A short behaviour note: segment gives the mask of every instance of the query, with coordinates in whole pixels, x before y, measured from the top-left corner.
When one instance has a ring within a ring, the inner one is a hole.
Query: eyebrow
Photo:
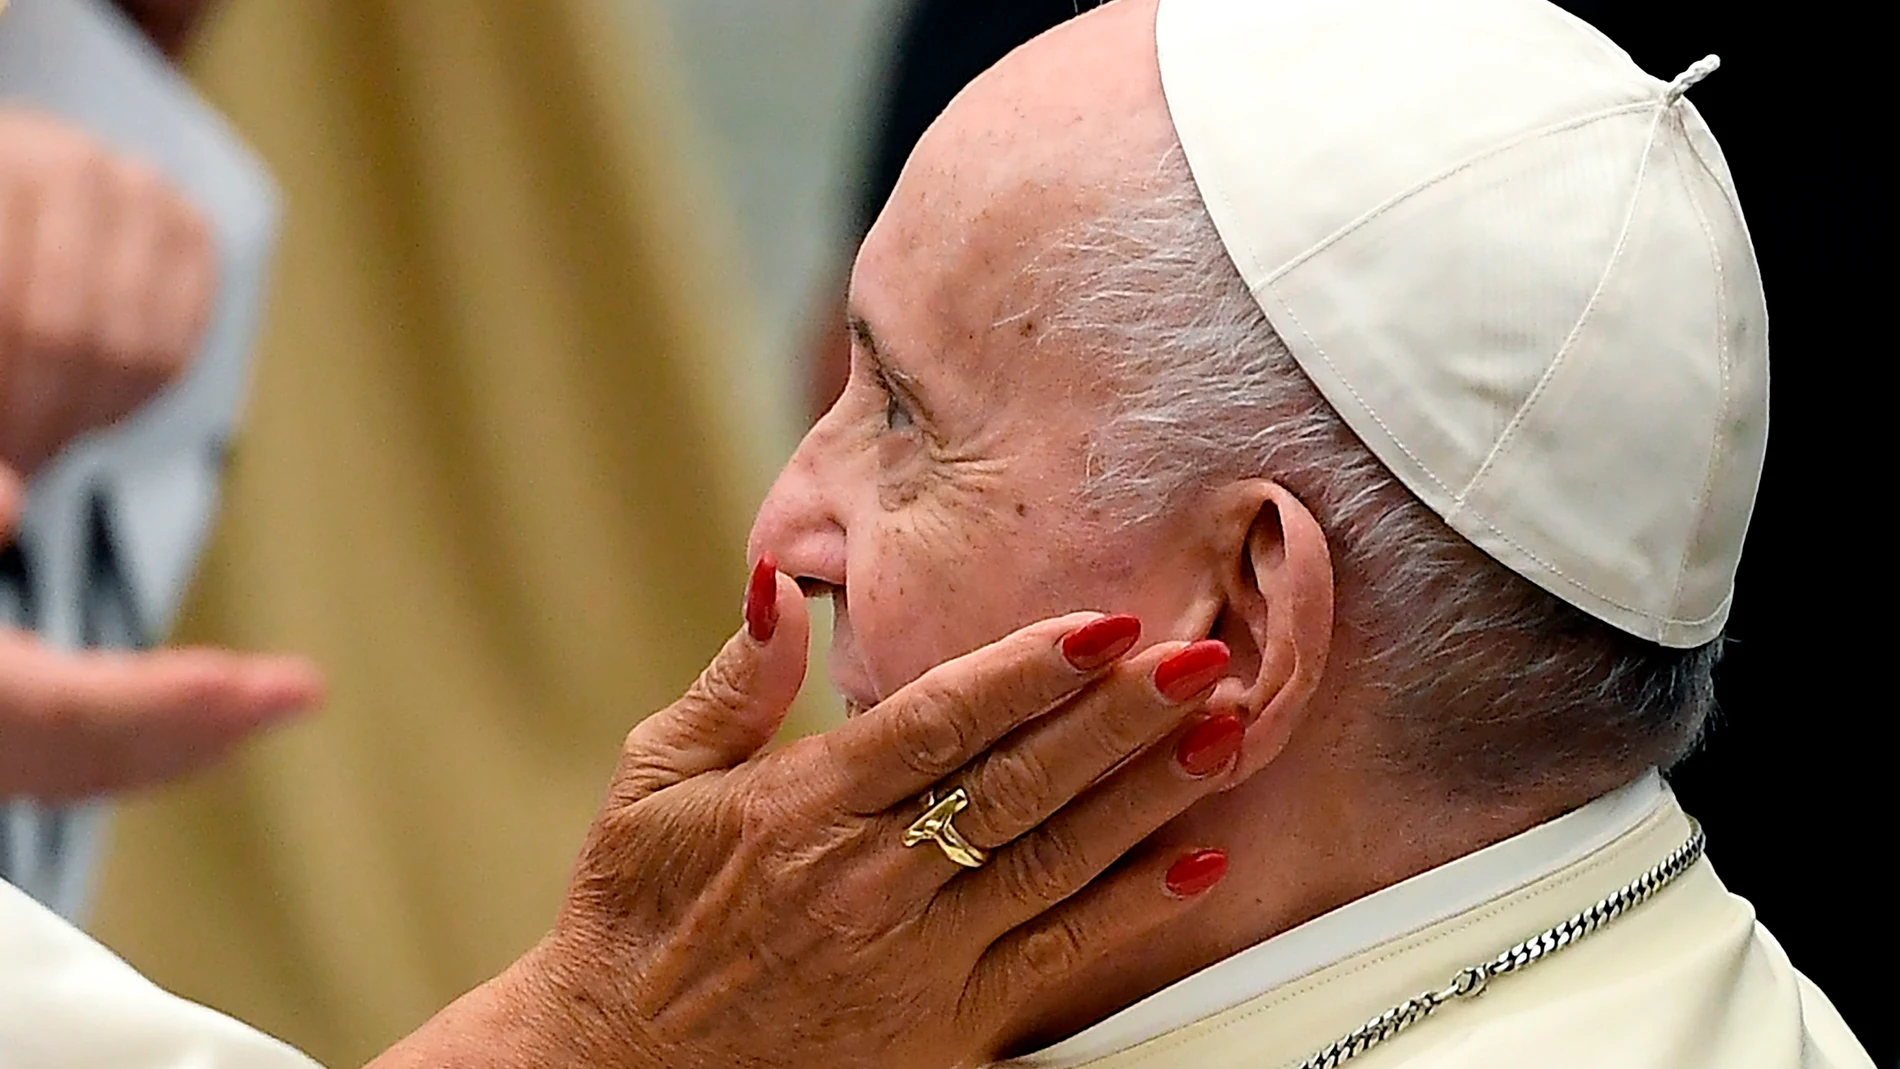
[[[916,377],[895,366],[869,322],[855,311],[848,311],[846,317],[848,330],[852,338],[862,347],[881,377],[912,406],[924,422],[935,424],[931,408],[924,398],[924,392]]]

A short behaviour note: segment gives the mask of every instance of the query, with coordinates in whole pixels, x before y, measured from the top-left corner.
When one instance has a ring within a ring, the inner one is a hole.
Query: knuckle
[[[825,840],[835,847],[843,847],[863,830],[858,823],[839,813],[825,796],[825,777],[814,773],[814,766],[790,748],[769,754],[736,773],[744,776],[730,782],[743,827],[763,840],[782,845],[794,841]]]
[[[826,937],[852,947],[866,947],[889,934],[891,923],[888,873],[875,866],[864,866],[861,859],[868,846],[874,849],[879,843],[870,839],[864,825],[845,823],[819,826],[816,834],[805,837],[774,859],[780,883],[796,882],[823,888],[823,893],[812,896],[804,908]]]
[[[1063,917],[1044,924],[1024,936],[1021,951],[1021,961],[1032,983],[1038,985],[1054,983],[1074,974],[1085,959],[1083,935],[1072,922]]]
[[[1008,862],[1000,876],[1005,893],[1019,903],[1033,905],[1059,902],[1074,889],[1070,873],[1078,854],[1072,837],[1060,828],[1047,827],[1014,843],[1006,855]]]
[[[716,708],[737,709],[745,707],[750,701],[749,675],[732,657],[722,656],[714,659],[689,688],[687,696],[690,701]]]
[[[744,842],[765,844],[773,842],[786,826],[786,808],[776,793],[755,791],[742,794],[734,800],[740,837]]]
[[[636,726],[623,737],[620,754],[623,763],[641,757],[646,753],[648,748],[643,738],[640,727]]]
[[[975,777],[974,796],[980,800],[980,820],[986,828],[993,829],[999,842],[1012,839],[1038,824],[1049,807],[1049,802],[1055,791],[1053,776],[1046,763],[1032,755],[1000,755],[986,763]]]
[[[682,760],[677,748],[662,740],[655,740],[636,727],[623,741],[611,791],[614,798],[627,799],[643,797],[681,778]]]
[[[1129,702],[1117,702],[1102,710],[1081,710],[1077,725],[1083,746],[1103,756],[1124,757],[1139,748],[1168,721],[1156,716],[1143,717],[1138,714],[1146,711]]]
[[[973,743],[973,730],[962,704],[939,690],[922,689],[909,697],[900,714],[903,719],[898,735],[901,748],[899,757],[912,772],[925,776],[939,776],[963,764],[970,754]]]

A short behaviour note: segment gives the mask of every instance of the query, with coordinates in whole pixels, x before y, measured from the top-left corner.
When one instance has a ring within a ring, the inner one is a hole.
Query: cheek
[[[1003,595],[1013,584],[996,581],[995,567],[1009,557],[996,533],[938,521],[913,513],[884,514],[871,532],[853,531],[847,589],[851,629],[857,651],[879,693],[887,695],[935,665],[985,644],[1007,631],[1011,608]]]
[[[853,531],[848,587],[850,621],[856,652],[880,694],[886,695],[938,664],[992,642],[1031,622],[1078,609],[1113,611],[1159,611],[1171,606],[1164,593],[1144,590],[1133,557],[1103,532],[1075,531],[1053,521],[1044,524],[1035,508],[1019,518],[1011,507],[1005,514],[987,513],[986,522],[951,522],[920,509],[884,515],[865,539]]]

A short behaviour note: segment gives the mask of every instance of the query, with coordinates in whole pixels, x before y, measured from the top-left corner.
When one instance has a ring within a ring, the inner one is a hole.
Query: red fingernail
[[[1178,764],[1191,776],[1202,777],[1222,769],[1240,751],[1246,730],[1239,718],[1231,714],[1218,714],[1206,718],[1189,730],[1178,745],[1176,753]]]
[[[1062,655],[1077,670],[1088,671],[1108,664],[1131,648],[1139,637],[1141,629],[1140,621],[1132,615],[1118,614],[1101,617],[1080,627],[1065,637],[1061,643]]]
[[[1154,670],[1153,681],[1158,690],[1171,701],[1183,702],[1199,694],[1214,683],[1229,663],[1230,653],[1225,644],[1217,640],[1202,640],[1193,643],[1164,659]]]
[[[1213,849],[1202,849],[1184,856],[1171,865],[1165,877],[1165,884],[1169,892],[1179,898],[1188,898],[1206,892],[1225,876],[1228,866],[1228,859],[1224,851]]]
[[[775,559],[768,554],[761,556],[754,566],[747,588],[744,611],[744,617],[748,633],[756,642],[768,642],[774,635],[779,619],[777,603],[777,571]]]

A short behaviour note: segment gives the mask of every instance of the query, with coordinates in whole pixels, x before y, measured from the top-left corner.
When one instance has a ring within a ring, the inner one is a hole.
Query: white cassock
[[[77,929],[13,887],[0,882],[0,1067],[7,1069],[314,1069],[315,1063],[288,1046],[221,1014],[164,992]]]
[[[1005,1063],[1008,1069],[1277,1069],[1299,1066],[1348,1034],[1416,995],[1443,990],[1457,974],[1568,920],[1652,869],[1690,838],[1692,825],[1661,778],[1654,773],[1562,817],[1336,909],[1199,972],[1054,1047]],[[1497,976],[1474,998],[1453,1000],[1396,1036],[1339,1064],[1361,1069],[1392,1067],[1598,1069],[1872,1069],[1872,1062],[1823,993],[1797,972],[1746,901],[1727,892],[1704,857],[1648,900],[1518,972]]]
[[[121,423],[75,442],[33,480],[19,533],[19,550],[0,571],[0,626],[29,627],[51,645],[141,648],[158,643],[169,629],[215,513],[223,456],[236,420],[276,230],[277,194],[264,168],[138,32],[104,0],[15,0],[0,13],[0,105],[29,107],[62,117],[163,172],[210,221],[219,260],[219,293],[203,347],[185,378]],[[0,876],[72,918],[81,914],[99,850],[105,809],[98,803],[56,808],[0,799]]]

